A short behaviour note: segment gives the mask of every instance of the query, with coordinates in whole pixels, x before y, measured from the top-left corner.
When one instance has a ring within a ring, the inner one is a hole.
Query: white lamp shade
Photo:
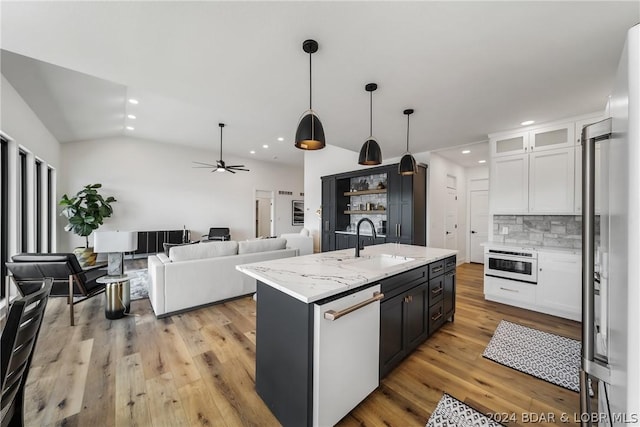
[[[138,236],[137,232],[115,231],[101,231],[103,232],[96,231],[94,234],[94,252],[99,253],[130,252],[137,250]]]

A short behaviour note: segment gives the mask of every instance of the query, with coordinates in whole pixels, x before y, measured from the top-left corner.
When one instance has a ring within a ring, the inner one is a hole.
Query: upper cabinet
[[[491,150],[492,157],[504,156],[529,153],[544,150],[574,147],[574,122],[559,125],[541,128],[529,131],[503,134],[490,140]]]
[[[490,209],[493,214],[579,214],[579,192],[581,180],[577,163],[581,157],[578,132],[576,127],[580,122],[567,122],[518,132],[493,134],[490,138],[491,155],[490,170]]]

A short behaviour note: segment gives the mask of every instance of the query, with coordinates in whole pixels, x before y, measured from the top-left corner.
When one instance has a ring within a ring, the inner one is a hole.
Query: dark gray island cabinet
[[[285,426],[333,426],[378,387],[379,380],[449,319],[453,320],[455,308],[455,279],[456,251],[408,245],[384,244],[366,248],[361,258],[355,258],[352,249],[237,266],[239,270],[257,279],[256,358],[256,390],[278,420]]]

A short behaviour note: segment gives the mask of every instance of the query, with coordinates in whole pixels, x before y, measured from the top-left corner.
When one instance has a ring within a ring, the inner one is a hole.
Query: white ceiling
[[[225,122],[224,151],[242,157],[301,164],[303,153],[292,146],[298,119],[308,105],[308,57],[301,49],[302,40],[314,37],[321,47],[313,57],[314,108],[323,122],[328,143],[357,152],[369,133],[369,97],[363,85],[375,81],[373,130],[386,159],[403,155],[406,139],[405,108],[412,108],[410,151],[429,151],[486,140],[488,133],[515,128],[524,120],[549,121],[603,110],[610,90],[627,29],[640,21],[640,9],[638,1],[501,2],[224,2],[1,2],[2,72],[61,142],[93,139],[126,134],[155,141],[211,148],[218,158],[219,122]],[[136,114],[135,131],[123,131],[127,113]],[[141,100],[138,106],[126,104],[127,96]]]

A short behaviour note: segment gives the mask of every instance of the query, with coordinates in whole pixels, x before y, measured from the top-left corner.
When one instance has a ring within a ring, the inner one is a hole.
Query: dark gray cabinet
[[[138,231],[138,246],[134,254],[142,254],[163,252],[163,243],[168,243],[177,244],[184,243],[185,238],[188,233],[188,230],[164,230],[160,231]]]
[[[375,240],[375,244],[397,242],[407,244],[426,245],[426,166],[419,165],[417,174],[410,176],[403,176],[398,174],[398,164],[382,166],[328,176],[322,178],[322,252],[355,247],[355,241],[349,238],[345,238],[335,235],[335,231],[344,231],[350,223],[350,216],[346,213],[350,199],[344,194],[349,192],[351,179],[379,174],[386,174],[387,180],[387,201],[385,213],[386,217],[375,211],[371,212],[372,220],[376,223],[382,219],[386,221],[386,237]],[[374,242],[370,240],[363,240],[365,246]]]
[[[381,301],[380,338],[380,379],[385,376],[409,354],[445,323],[448,318],[452,320],[455,309],[455,255],[445,260],[441,260],[382,281],[381,288],[386,297]]]

